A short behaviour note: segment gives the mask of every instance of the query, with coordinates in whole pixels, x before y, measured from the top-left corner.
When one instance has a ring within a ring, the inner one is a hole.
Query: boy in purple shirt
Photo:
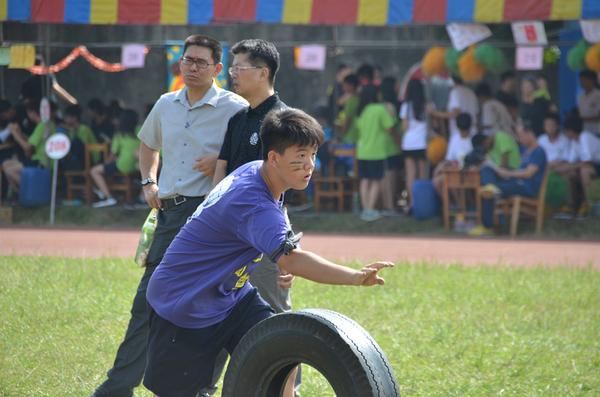
[[[295,275],[326,284],[371,286],[386,283],[378,275],[378,270],[394,265],[388,262],[378,262],[356,270],[334,264],[297,246],[300,235],[294,237],[282,214],[283,193],[290,188],[299,190],[306,188],[313,172],[317,148],[324,140],[322,128],[313,118],[296,109],[273,110],[266,117],[260,131],[263,148],[263,160],[251,162],[239,168],[219,183],[191,217],[173,241],[149,282],[147,296],[149,304],[150,330],[148,342],[148,361],[144,385],[158,396],[196,396],[199,391],[211,383],[215,358],[224,347],[231,355],[243,336],[260,321],[275,314],[247,280],[264,254],[281,268],[280,287],[289,289]],[[293,388],[287,387],[283,396],[293,395]]]

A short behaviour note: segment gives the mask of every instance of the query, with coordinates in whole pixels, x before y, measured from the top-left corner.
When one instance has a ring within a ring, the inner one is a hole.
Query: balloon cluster
[[[459,51],[451,47],[447,49],[443,47],[435,46],[428,50],[423,59],[422,63],[422,67],[425,73],[432,75],[438,74],[446,69],[450,70],[453,74],[459,76],[464,82],[476,82],[482,79],[486,70],[490,70],[494,72],[498,72],[502,70],[505,61],[505,57],[501,50],[488,44],[473,45],[466,49]]]
[[[567,63],[572,70],[589,69],[600,72],[600,42],[591,45],[584,39],[582,39],[567,53]]]

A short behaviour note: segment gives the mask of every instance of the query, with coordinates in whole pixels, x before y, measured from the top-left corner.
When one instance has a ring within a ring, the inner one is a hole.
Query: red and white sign
[[[541,70],[543,66],[543,47],[539,46],[527,46],[525,47],[517,47],[515,59],[516,59],[516,66],[515,64],[517,70]]]
[[[469,46],[492,36],[491,30],[485,24],[478,24],[456,23],[453,22],[445,25],[453,46],[457,51],[461,51]]]
[[[56,133],[49,137],[46,143],[45,147],[48,157],[58,160],[66,156],[70,149],[70,140],[66,134]]]
[[[512,29],[514,40],[517,45],[547,45],[548,42],[543,22],[539,21],[531,21],[527,22],[512,22]]]

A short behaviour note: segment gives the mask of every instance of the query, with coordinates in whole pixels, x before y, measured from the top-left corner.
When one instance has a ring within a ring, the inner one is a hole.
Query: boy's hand
[[[395,265],[390,262],[377,262],[366,266],[357,272],[357,277],[356,281],[354,285],[362,286],[383,285],[385,284],[385,280],[378,276],[378,270],[388,267],[392,267]]]
[[[291,288],[295,279],[295,276],[289,273],[279,266],[278,267],[280,272],[280,276],[278,276],[278,278],[277,285],[283,290],[287,290]]]

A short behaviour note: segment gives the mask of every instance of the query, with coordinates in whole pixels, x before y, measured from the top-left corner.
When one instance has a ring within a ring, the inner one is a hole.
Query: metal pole
[[[52,184],[51,203],[50,224],[54,225],[55,214],[56,192],[57,183],[58,163],[58,159],[55,159],[54,162],[53,179]]]

